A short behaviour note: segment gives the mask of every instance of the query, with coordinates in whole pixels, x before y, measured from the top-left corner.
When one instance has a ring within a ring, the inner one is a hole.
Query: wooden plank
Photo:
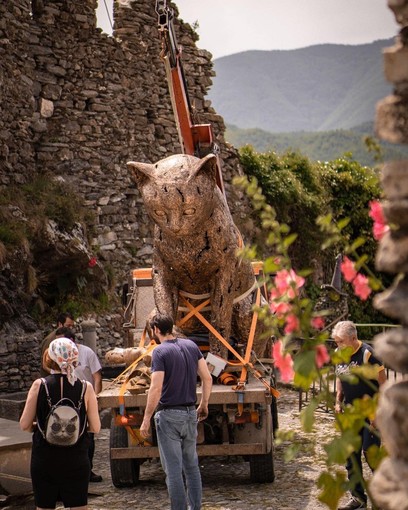
[[[250,444],[228,444],[206,445],[197,445],[197,452],[199,456],[221,456],[242,455],[263,454],[267,453],[265,445],[261,443],[254,443]],[[159,451],[157,447],[136,446],[138,447],[118,448],[110,448],[110,457],[113,459],[139,458],[144,459],[155,458],[159,457]]]
[[[262,383],[255,379],[250,378],[244,392],[244,404],[249,403],[266,403],[265,395],[269,395],[268,390],[264,387]],[[238,397],[236,392],[229,386],[215,384],[213,386],[209,401],[209,404],[236,404]],[[118,395],[119,393],[119,386],[118,388],[108,389],[101,392],[98,396],[98,403],[99,409],[110,408],[115,408],[119,407]],[[145,407],[147,400],[147,393],[133,395],[128,392],[125,395],[125,406],[130,408],[133,407]],[[199,402],[201,395],[201,388],[197,387],[197,402]]]

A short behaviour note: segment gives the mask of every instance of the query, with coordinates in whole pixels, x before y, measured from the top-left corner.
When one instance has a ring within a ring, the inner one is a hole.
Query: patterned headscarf
[[[77,366],[78,356],[78,349],[73,341],[64,337],[53,340],[49,345],[48,354],[51,359],[59,365],[62,374],[66,374],[69,381],[73,386],[77,378],[75,374],[75,367]]]

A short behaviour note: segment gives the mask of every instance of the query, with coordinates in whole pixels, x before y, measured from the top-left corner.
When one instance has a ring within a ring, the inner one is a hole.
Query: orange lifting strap
[[[186,297],[181,294],[179,296],[189,310],[186,316],[181,319],[177,322],[177,326],[181,326],[190,318],[194,316],[236,357],[239,362],[227,362],[238,368],[242,367],[241,376],[237,386],[232,388],[236,391],[243,391],[247,374],[248,371],[261,382],[269,391],[274,397],[279,397],[279,392],[269,384],[259,371],[255,369],[253,365],[250,361],[253,343],[258,316],[257,312],[254,312],[245,354],[244,358],[235,350],[209,322],[199,311],[210,303],[210,299],[207,299],[195,307],[190,303]],[[257,291],[256,305],[260,305],[261,294],[260,287]]]
[[[127,419],[125,404],[125,400],[124,395],[126,391],[126,387],[129,377],[138,364],[143,358],[147,354],[153,351],[157,345],[155,341],[151,341],[146,350],[143,354],[128,366],[106,389],[115,385],[115,383],[121,383],[118,399],[119,403],[119,413],[123,419],[123,425],[132,437],[136,440],[139,445],[146,446],[150,445],[150,443],[144,440],[140,435],[139,431],[135,430],[129,425],[127,425]],[[146,330],[144,330],[142,337],[146,337]]]

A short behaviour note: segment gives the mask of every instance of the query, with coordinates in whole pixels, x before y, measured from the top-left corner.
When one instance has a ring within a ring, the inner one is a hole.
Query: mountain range
[[[362,45],[346,45],[324,44],[293,50],[248,51],[216,59],[214,65],[216,75],[213,79],[213,85],[208,94],[216,111],[223,116],[226,123],[242,129],[255,128],[274,133],[330,131],[337,129],[349,129],[367,122],[373,122],[376,102],[391,93],[392,87],[384,79],[382,49],[393,44],[393,38]]]

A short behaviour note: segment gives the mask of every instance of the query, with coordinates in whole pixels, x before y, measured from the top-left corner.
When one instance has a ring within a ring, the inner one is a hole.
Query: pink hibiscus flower
[[[341,271],[344,277],[347,282],[352,282],[355,278],[357,276],[357,272],[354,267],[354,263],[347,257],[343,257],[345,258],[341,264]]]
[[[299,326],[300,326],[299,320],[297,316],[293,314],[289,314],[286,318],[286,325],[284,330],[285,334],[289,334],[299,330]]]
[[[281,380],[284,382],[288,382],[292,381],[294,376],[293,363],[292,357],[287,353],[283,355],[283,349],[282,342],[283,341],[279,340],[273,344],[272,351],[272,358],[274,359],[275,365],[279,370],[281,375]]]
[[[274,313],[279,317],[281,317],[287,314],[291,310],[291,306],[289,303],[281,301],[271,301],[270,304],[270,310]]]
[[[374,222],[376,222],[384,224],[386,223],[383,212],[381,204],[378,200],[375,200],[368,203],[370,208],[369,212],[369,216],[373,219]]]
[[[277,289],[282,295],[286,293],[286,294],[292,300],[298,293],[298,289],[303,286],[305,282],[304,278],[296,274],[296,272],[292,269],[288,270],[284,269],[277,272],[274,281],[275,285]]]
[[[320,345],[317,345],[315,351],[316,349],[315,359],[317,367],[320,368],[325,364],[329,362],[330,361],[330,357],[328,352],[326,346],[322,344],[318,344]]]
[[[367,277],[359,273],[355,278],[352,283],[354,290],[355,294],[363,300],[366,300],[370,294],[371,294],[372,290],[369,285],[369,282]]]
[[[314,316],[311,320],[311,324],[314,329],[319,330],[323,329],[323,328],[325,325],[325,321],[323,317],[319,316],[315,317]]]
[[[371,201],[369,204],[370,210],[369,215],[373,220],[373,235],[376,240],[380,240],[389,229],[389,227],[385,219],[381,203],[378,201]]]

